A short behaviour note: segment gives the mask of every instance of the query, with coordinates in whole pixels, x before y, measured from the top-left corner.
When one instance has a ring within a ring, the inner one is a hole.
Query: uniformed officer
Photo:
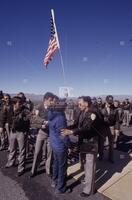
[[[13,98],[13,111],[11,127],[10,140],[10,150],[7,165],[6,163],[6,168],[8,168],[14,165],[15,163],[17,151],[17,143],[18,145],[19,150],[18,161],[18,176],[21,176],[24,172],[25,168],[26,150],[27,134],[29,130],[30,122],[30,113],[28,109],[23,105],[23,101],[19,96],[18,98],[17,96]]]
[[[5,133],[4,129],[6,121],[6,114],[4,104],[3,98],[3,94],[0,90],[0,151],[5,149],[6,146],[5,141]]]
[[[41,128],[39,129],[36,141],[35,148],[34,157],[31,172],[30,176],[31,178],[35,176],[37,171],[37,169],[42,159],[44,159],[46,171],[47,175],[50,175],[51,169],[50,171],[50,167],[52,151],[49,141],[48,136],[49,138],[48,120],[48,107],[51,106],[52,103],[55,95],[52,93],[48,92],[44,95],[43,100],[43,105],[42,105],[38,108],[39,110],[39,115],[43,122],[41,125]]]
[[[88,96],[81,96],[83,97],[79,97],[79,99],[78,104],[81,111],[79,116],[78,121],[75,125],[70,128],[72,128],[71,130],[67,129],[63,129],[62,131],[62,135],[71,135],[69,134],[79,135],[79,140],[80,152],[84,154],[85,154],[85,183],[83,191],[80,195],[82,197],[86,197],[94,193],[95,191],[94,183],[95,178],[96,160],[98,149],[98,138],[100,134],[100,127],[102,122],[100,118],[99,119],[98,114],[92,111],[92,102],[90,97]]]
[[[106,102],[104,106],[101,111],[102,114],[104,119],[104,134],[107,140],[108,146],[109,144],[109,149],[108,160],[112,163],[114,163],[114,144],[115,130],[114,132],[115,126],[118,127],[119,127],[120,123],[119,120],[119,116],[118,112],[113,103],[113,97],[112,95],[108,95],[107,97],[106,95]],[[104,143],[102,142],[100,154],[100,157],[103,158],[103,151]]]
[[[5,112],[6,117],[5,126],[6,134],[8,146],[8,150],[9,152],[10,137],[10,124],[12,120],[13,108],[10,95],[8,94],[4,94],[4,99],[3,97],[4,104],[3,105]]]

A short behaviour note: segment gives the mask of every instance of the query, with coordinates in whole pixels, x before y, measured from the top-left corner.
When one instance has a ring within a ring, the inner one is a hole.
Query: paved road
[[[29,174],[30,172],[32,159],[28,159],[27,162],[26,169],[26,173],[21,177],[16,177],[17,168],[15,167],[9,169],[5,169],[4,167],[6,163],[7,159],[7,153],[6,151],[2,151],[1,153],[0,151],[0,200],[44,200],[42,199],[49,200],[61,200],[59,199],[67,200],[71,199],[74,200],[78,200],[82,199],[79,195],[79,194],[82,190],[82,186],[79,181],[75,181],[73,178],[69,177],[68,184],[68,185],[72,185],[73,189],[72,193],[63,195],[55,196],[54,191],[50,186],[50,182],[51,182],[50,178],[45,175],[43,166],[39,171],[39,175],[37,176],[32,179],[29,178]],[[121,145],[119,150],[126,151],[124,152],[128,151],[128,146],[130,150],[130,146],[132,141],[132,127],[124,129],[124,131],[127,139],[125,143],[124,141],[125,148],[124,149]],[[107,172],[117,168],[117,164],[113,164],[116,166],[113,169],[112,165],[106,160],[101,163],[97,163],[97,170],[105,168],[103,174],[99,177],[102,177],[107,167]],[[86,199],[93,200],[108,200],[108,198],[99,193],[96,194]],[[99,184],[96,184],[99,188],[101,184],[105,183],[99,180],[101,179],[97,177]],[[111,174],[108,174],[105,180],[108,180]],[[124,167],[126,163],[121,161],[122,163],[122,167]],[[119,151],[115,151],[118,152],[115,154],[119,155],[120,153]],[[121,164],[119,164],[119,165],[121,169]],[[112,171],[113,174],[116,171]]]

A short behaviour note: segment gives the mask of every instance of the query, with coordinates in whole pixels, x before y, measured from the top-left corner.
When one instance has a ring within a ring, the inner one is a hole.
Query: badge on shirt
[[[92,112],[91,117],[91,118],[93,122],[96,118],[96,115],[93,113]]]

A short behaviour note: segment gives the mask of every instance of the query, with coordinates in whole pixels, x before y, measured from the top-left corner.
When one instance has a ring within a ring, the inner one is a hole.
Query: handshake
[[[73,131],[68,129],[61,129],[61,135],[64,136],[72,135],[73,133]]]

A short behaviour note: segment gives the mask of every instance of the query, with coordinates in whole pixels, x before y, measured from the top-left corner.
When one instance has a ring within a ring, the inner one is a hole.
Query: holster
[[[80,153],[92,153],[97,154],[98,150],[98,144],[97,140],[96,140],[92,138],[92,140],[90,139],[91,140],[85,139],[83,139],[83,141],[80,145]]]

